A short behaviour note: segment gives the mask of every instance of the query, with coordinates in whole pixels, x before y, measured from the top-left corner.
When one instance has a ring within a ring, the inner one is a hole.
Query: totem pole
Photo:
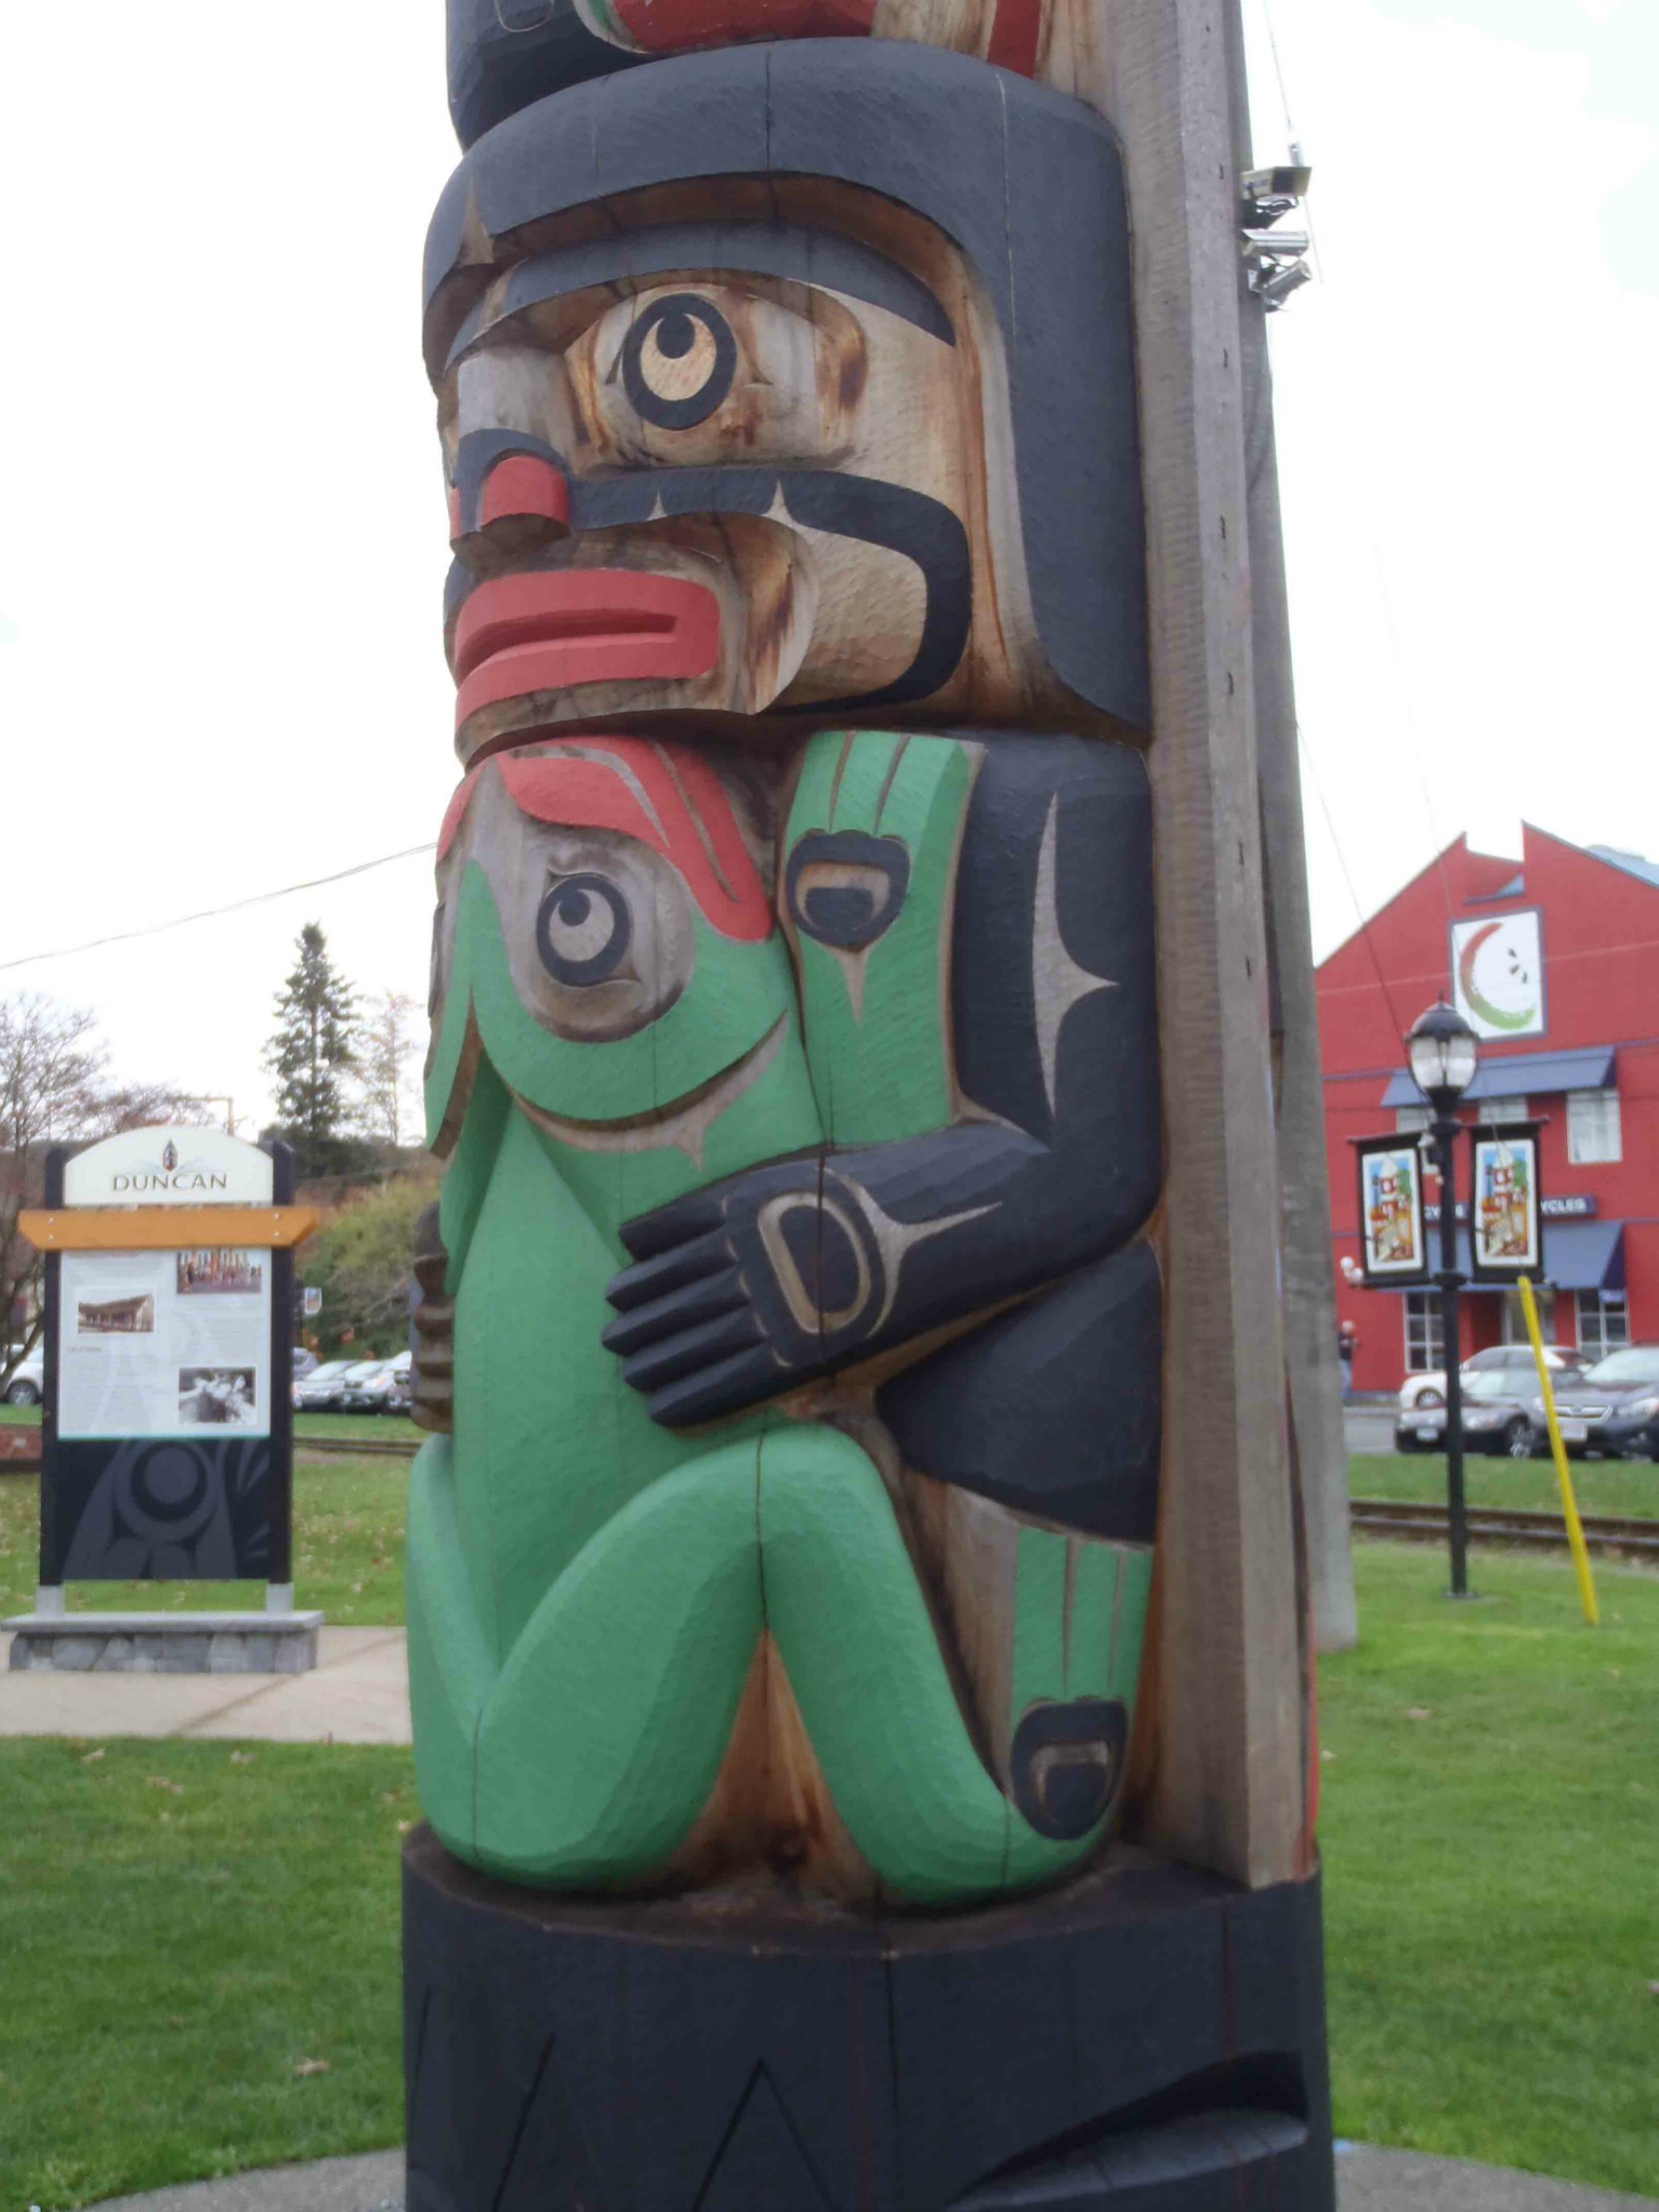
[[[421,1831],[405,1862],[411,2212],[977,2207],[1330,2205],[1317,1895],[1305,1810],[1218,1805],[1204,1752],[1184,1739],[1194,1517],[1165,1435],[1165,1395],[1211,1384],[1170,1371],[1184,1291],[1158,1066],[1172,1039],[1159,962],[1158,738],[1124,159],[1106,120],[1111,11],[1101,0],[450,0],[450,101],[466,155],[432,222],[424,289],[454,552],[445,616],[463,777],[440,833],[427,1113],[446,1182],[422,1245],[408,1614]],[[1295,1622],[1278,1621],[1278,1743],[1239,1747],[1258,1800],[1307,1765]]]

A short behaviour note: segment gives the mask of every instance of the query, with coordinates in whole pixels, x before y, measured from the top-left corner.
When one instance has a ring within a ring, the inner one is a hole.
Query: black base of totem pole
[[[1128,1851],[1058,1895],[966,1915],[874,1917],[719,1894],[645,1902],[591,1902],[511,1889],[461,1868],[424,1828],[410,1838],[403,1862],[409,2212],[1331,2212],[1335,2201],[1326,2063],[1319,1882],[1250,1891]]]

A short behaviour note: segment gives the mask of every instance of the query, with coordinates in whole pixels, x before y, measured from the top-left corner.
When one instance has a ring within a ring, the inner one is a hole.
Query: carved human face
[[[457,683],[457,747],[467,761],[549,726],[590,726],[631,714],[737,714],[953,704],[1010,682],[1020,623],[996,603],[982,393],[1000,396],[998,347],[959,257],[934,233],[923,241],[924,276],[902,253],[926,227],[889,218],[874,243],[796,221],[652,223],[517,262],[476,298],[449,341],[439,396],[455,562],[446,599],[446,644]]]

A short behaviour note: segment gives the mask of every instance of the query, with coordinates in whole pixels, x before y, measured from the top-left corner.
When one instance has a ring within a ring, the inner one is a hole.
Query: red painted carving
[[[657,54],[745,39],[862,35],[872,28],[876,0],[612,0],[617,21],[641,50]]]
[[[480,584],[462,604],[451,659],[457,683],[457,729],[481,708],[531,693],[610,679],[693,678],[712,671],[719,654],[720,612],[714,593],[692,581],[630,570],[590,569],[516,574]]]
[[[1036,70],[1043,11],[1042,0],[1000,0],[986,52],[986,60],[1025,76],[1033,76]]]
[[[498,756],[481,773],[498,773],[519,810],[534,819],[568,827],[612,829],[655,848],[673,862],[712,925],[729,937],[758,942],[772,933],[773,912],[766,890],[737,824],[726,787],[695,745],[586,735],[567,744]]]
[[[555,465],[537,456],[517,452],[504,458],[489,473],[482,487],[478,524],[480,529],[505,518],[527,516],[554,521],[568,527],[570,500],[567,479]]]

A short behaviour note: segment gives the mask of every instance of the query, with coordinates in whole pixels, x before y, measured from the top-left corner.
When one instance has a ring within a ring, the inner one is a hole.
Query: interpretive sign
[[[47,1162],[47,1210],[23,1216],[23,1231],[47,1254],[41,1579],[47,1589],[71,1580],[262,1579],[281,1587],[289,1582],[291,1453],[288,1338],[291,1307],[291,1247],[314,1223],[310,1210],[292,1207],[292,1164],[284,1146],[254,1146],[218,1130],[170,1127],[121,1133],[72,1155],[60,1148]]]
[[[1517,1123],[1498,1126],[1475,1126],[1470,1132],[1472,1202],[1470,1216],[1471,1277],[1475,1282],[1513,1283],[1524,1275],[1536,1277],[1543,1273],[1542,1208],[1538,1168],[1538,1124]]]

